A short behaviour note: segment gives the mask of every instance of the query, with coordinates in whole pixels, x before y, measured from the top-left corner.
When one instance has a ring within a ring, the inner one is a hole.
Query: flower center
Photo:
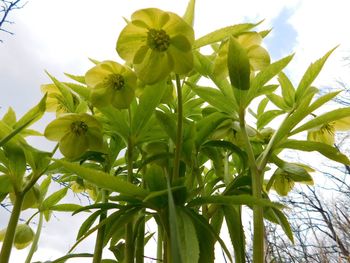
[[[111,74],[106,77],[105,82],[106,85],[113,88],[113,89],[118,91],[123,89],[125,85],[125,81],[123,76],[120,74]]]
[[[148,32],[147,41],[148,46],[152,49],[161,52],[163,52],[167,50],[170,44],[170,37],[166,34],[167,33],[163,30],[150,29]]]
[[[87,132],[88,128],[87,124],[85,122],[81,121],[76,121],[72,123],[71,124],[70,129],[71,127],[71,132],[72,132],[79,136],[85,134]]]

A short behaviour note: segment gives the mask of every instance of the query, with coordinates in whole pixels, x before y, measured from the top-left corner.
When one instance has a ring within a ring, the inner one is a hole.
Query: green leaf
[[[331,54],[337,47],[335,47],[329,51],[321,58],[315,62],[310,65],[304,74],[298,86],[295,95],[296,102],[302,99],[306,90],[312,83],[316,78],[320,72],[326,61]]]
[[[262,87],[270,80],[275,76],[280,73],[283,68],[285,68],[292,59],[294,55],[291,55],[284,58],[269,65],[258,73],[253,79],[251,82],[251,85],[250,89],[248,93],[247,103],[249,103],[252,99],[256,97],[256,94],[258,90]]]
[[[258,118],[257,123],[257,127],[259,130],[263,128],[275,118],[280,115],[286,112],[282,111],[283,110],[270,110],[261,114]]]
[[[213,68],[213,60],[208,56],[202,54],[198,51],[195,50],[193,53],[194,55],[194,59],[193,63],[194,65],[194,69],[199,73],[204,76],[209,76],[212,74]]]
[[[71,78],[71,79],[83,84],[85,84],[85,76],[81,76],[73,75],[68,73],[64,73],[67,77]]]
[[[177,214],[177,218],[179,233],[179,242],[182,259],[182,263],[189,263],[198,262],[199,258],[199,245],[195,228],[191,218],[181,209],[177,209],[178,213]]]
[[[259,104],[257,110],[257,116],[261,116],[265,111],[267,105],[269,101],[269,99],[265,97],[265,98],[262,99]]]
[[[79,239],[88,231],[99,216],[101,213],[100,209],[92,214],[84,221],[79,229],[76,239],[77,240]]]
[[[63,102],[70,112],[74,112],[74,103],[73,96],[66,84],[63,83],[59,81],[54,77],[51,75],[46,71],[47,74],[61,93],[65,101]]]
[[[282,96],[285,102],[289,107],[293,107],[295,96],[295,89],[293,85],[287,76],[282,72],[280,72],[278,76],[278,80],[281,87],[282,92]]]
[[[190,0],[186,9],[186,11],[183,17],[183,18],[187,23],[193,27],[195,14],[195,0]]]
[[[204,87],[192,85],[191,87],[194,92],[200,97],[211,105],[218,109],[220,111],[226,112],[227,113],[232,114],[237,111],[238,107],[238,106],[234,101],[227,97],[219,90],[212,88],[208,87]]]
[[[280,203],[272,202],[266,199],[258,199],[250,195],[242,194],[243,195],[239,195],[225,196],[219,195],[211,196],[199,197],[192,200],[188,203],[188,206],[192,207],[193,206],[197,206],[205,204],[216,204],[229,205],[227,204],[236,205],[246,205],[250,206],[257,205],[261,206],[274,207],[278,208],[283,207]]]
[[[282,160],[278,158],[273,158],[273,162],[280,168],[285,172],[286,172],[291,179],[295,182],[313,184],[313,178],[303,166],[293,163],[289,163]]]
[[[53,211],[72,212],[76,211],[76,210],[81,208],[83,206],[76,204],[57,204],[59,205],[54,205],[50,207],[50,210]]]
[[[235,25],[222,28],[212,32],[196,40],[193,46],[194,50],[195,49],[217,42],[221,41],[231,36],[236,36],[240,34],[241,33],[246,32],[260,24],[261,22],[254,24],[250,23],[240,24]]]
[[[271,94],[267,94],[267,96],[271,102],[277,106],[279,108],[283,110],[288,111],[290,108],[285,102],[284,98],[280,96],[273,93],[269,93]]]
[[[47,176],[42,182],[39,187],[40,193],[41,202],[44,199],[47,193],[49,186],[51,182],[51,176]]]
[[[291,135],[293,135],[306,130],[310,130],[311,129],[331,122],[334,121],[350,116],[350,107],[345,107],[347,108],[342,108],[331,111],[323,114],[307,122],[299,127],[295,129],[291,132]]]
[[[287,218],[281,210],[274,208],[272,208],[272,210],[276,216],[278,223],[282,228],[289,239],[294,245],[294,239],[292,230]]]
[[[308,108],[307,110],[307,114],[311,113],[326,103],[331,100],[338,95],[341,91],[334,91],[336,92],[331,92],[324,95],[315,100]]]
[[[220,123],[221,123],[225,120],[228,119],[228,116],[219,112],[215,112],[205,117],[201,120],[196,123],[197,124],[196,129],[197,131],[195,141],[196,146],[198,147],[213,133]]]
[[[0,193],[6,193],[6,194],[13,191],[13,189],[9,176],[5,175],[0,175]]]
[[[168,114],[158,110],[157,109],[155,113],[157,120],[158,120],[160,125],[174,143],[176,142],[176,122],[172,115]]]
[[[42,204],[40,208],[41,211],[50,210],[51,210],[51,206],[52,207],[58,203],[62,198],[64,198],[67,192],[68,188],[63,188],[55,192],[45,199]]]
[[[14,147],[6,145],[5,147],[4,145],[4,151],[6,156],[8,160],[8,174],[10,177],[12,182],[15,189],[20,191],[23,186],[22,185],[22,180],[26,171],[26,162],[25,155],[22,149],[22,148],[14,146]]]
[[[143,189],[121,179],[111,175],[98,170],[84,167],[78,164],[69,162],[62,160],[56,160],[57,164],[58,163],[68,170],[75,173],[79,176],[101,188],[107,189],[113,191],[124,194],[143,198],[143,197],[147,196],[148,192],[147,190]]]
[[[36,121],[42,117],[45,112],[46,108],[46,95],[43,96],[43,97],[37,105],[32,108],[19,119],[13,127],[15,130],[20,129],[22,130],[23,129],[28,126],[32,124]]]
[[[16,114],[14,110],[10,107],[9,106],[8,110],[4,116],[3,115],[2,121],[3,121],[8,125],[11,127],[16,123]]]
[[[230,81],[232,86],[240,90],[248,90],[250,87],[250,65],[246,50],[237,42],[234,37],[231,37],[229,41],[228,56],[227,64],[228,68]],[[237,99],[236,97],[237,101],[240,101]]]
[[[155,109],[158,105],[166,89],[166,85],[167,85],[165,81],[161,81],[153,85],[146,86],[140,99],[140,102],[135,111],[131,125],[133,134],[137,137],[141,132],[143,127],[147,124],[153,113]]]
[[[318,142],[308,141],[288,140],[278,145],[278,148],[284,149],[285,148],[298,150],[305,151],[309,152],[316,151],[320,153],[326,157],[337,162],[347,165],[350,165],[350,161],[347,156],[343,154],[337,149],[327,144],[322,143]]]
[[[245,261],[245,238],[242,219],[241,216],[241,207],[239,206],[231,206],[225,205],[223,206],[222,206],[224,213],[227,226],[230,235],[232,246],[233,244],[235,259],[235,263],[244,263]]]

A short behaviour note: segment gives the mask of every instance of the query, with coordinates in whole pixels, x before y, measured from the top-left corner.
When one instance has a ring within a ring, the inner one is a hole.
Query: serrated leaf
[[[8,125],[11,127],[16,123],[16,114],[14,110],[10,107],[9,106],[8,110],[4,116],[3,115],[2,121],[3,121]]]
[[[242,47],[234,37],[230,37],[229,43],[227,63],[229,74],[230,81],[232,86],[240,90],[248,90],[250,87],[250,65],[246,50]],[[239,101],[237,97],[235,98]]]
[[[278,223],[282,228],[284,232],[292,243],[294,244],[294,239],[292,230],[287,218],[281,210],[274,208],[272,208],[272,210],[276,216]]]
[[[76,211],[76,210],[81,208],[83,206],[76,204],[57,204],[59,205],[54,205],[49,209],[52,211],[70,212],[72,212]]]
[[[63,188],[55,192],[45,199],[41,205],[40,208],[41,211],[50,210],[51,210],[51,207],[57,204],[60,200],[64,198],[67,192],[68,188]]]
[[[266,111],[259,116],[257,122],[257,129],[259,130],[263,128],[275,118],[280,115],[286,112],[282,111],[283,110],[268,110],[270,111]]]
[[[85,167],[78,165],[80,164],[72,163],[62,160],[56,160],[56,162],[63,166],[66,169],[77,174],[79,176],[101,188],[107,189],[113,191],[131,196],[140,197],[145,197],[148,193],[148,191],[136,186],[131,183],[124,181],[124,180],[98,170]]]
[[[278,80],[280,84],[282,92],[282,96],[287,106],[292,107],[294,103],[295,95],[295,90],[293,85],[287,76],[282,72],[280,72],[278,76]]]
[[[64,73],[65,75],[73,80],[74,80],[82,84],[85,84],[85,76],[83,75],[84,76],[73,75],[68,73]]]
[[[285,111],[288,111],[290,108],[285,102],[283,98],[280,96],[276,94],[272,93],[271,94],[267,94],[267,96],[271,102],[277,106],[279,108]]]
[[[195,14],[195,0],[190,0],[187,6],[185,14],[183,16],[184,21],[188,23],[189,25],[193,27]]]
[[[140,102],[135,111],[131,125],[133,134],[137,137],[141,132],[143,127],[147,124],[153,113],[155,109],[158,105],[166,89],[164,85],[167,85],[165,81],[161,81],[153,85],[146,86],[140,99]]]
[[[10,176],[11,180],[14,185],[15,190],[20,191],[22,187],[22,180],[26,171],[26,160],[25,155],[21,147],[15,146],[9,146],[7,145],[3,147],[3,148],[8,161],[7,170],[8,168],[8,175]]]
[[[13,189],[10,178],[8,177],[10,176],[4,175],[0,175],[0,193],[6,193],[6,194],[13,191]]]
[[[196,40],[193,46],[194,50],[195,49],[217,42],[221,41],[231,36],[236,36],[241,33],[244,32],[248,31],[256,26],[262,22],[260,22],[255,24],[250,23],[240,24],[235,25],[222,28],[214,31]]]
[[[318,116],[315,118],[307,122],[299,127],[295,129],[291,132],[291,135],[296,134],[303,131],[312,129],[313,128],[330,123],[330,122],[334,121],[350,116],[350,107],[346,107],[346,108],[337,109],[323,114]]]
[[[319,59],[315,62],[310,65],[304,74],[298,86],[296,91],[295,96],[296,101],[299,101],[303,97],[306,90],[312,83],[316,78],[320,72],[326,61],[331,54],[337,47],[335,47],[326,53],[323,57]]]
[[[297,150],[305,151],[309,152],[316,151],[320,153],[326,157],[337,162],[347,165],[350,165],[350,161],[347,156],[343,154],[337,149],[327,144],[322,143],[318,142],[308,141],[288,140],[278,145],[278,148],[284,149],[285,148]]]
[[[257,110],[257,116],[261,116],[265,111],[267,105],[269,101],[269,99],[265,97],[265,98],[262,99],[259,104]]]
[[[47,176],[42,182],[39,187],[40,193],[40,197],[42,201],[45,197],[47,193],[49,186],[51,182],[51,176]]]
[[[84,221],[79,229],[76,239],[77,240],[79,239],[88,231],[99,216],[101,213],[101,211],[97,211],[92,214]]]

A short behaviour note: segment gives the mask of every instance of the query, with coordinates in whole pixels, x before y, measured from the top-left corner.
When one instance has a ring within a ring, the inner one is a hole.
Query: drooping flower
[[[102,127],[100,123],[92,116],[83,112],[82,114],[69,114],[63,115],[50,123],[46,128],[44,134],[47,139],[59,142],[59,148],[62,154],[66,157],[70,159],[74,159],[80,157],[84,152],[88,150],[95,151],[100,151],[103,145],[102,132]]]
[[[103,107],[108,105],[112,105],[117,108],[120,109],[128,108],[135,95],[135,91],[137,83],[137,79],[135,73],[128,68],[121,65],[116,62],[112,61],[103,61],[92,68],[87,72],[85,76],[85,80],[87,85],[92,88],[90,98],[93,105],[97,107]]]
[[[321,142],[333,146],[335,142],[335,135],[336,131],[345,131],[350,130],[350,117],[346,117],[323,125],[308,131],[307,139],[310,141]]]
[[[32,242],[34,238],[34,232],[30,227],[29,225],[25,224],[19,224],[16,228],[14,239],[14,245],[18,250],[23,249],[32,243]]]
[[[166,12],[155,8],[149,8],[136,11],[131,15],[131,20],[122,31],[117,42],[117,51],[121,57],[129,63],[132,63],[139,78],[147,84],[152,84],[167,77],[172,72],[179,74],[183,74],[187,73],[192,69],[193,63],[192,45],[194,41],[194,32],[191,26],[176,14],[170,12]]]
[[[252,72],[261,70],[270,64],[270,57],[268,52],[261,46],[262,38],[260,34],[256,32],[248,32],[242,34],[237,37],[237,41],[246,51],[249,59],[250,67]],[[226,77],[228,74],[227,63],[228,47],[229,42],[225,40],[221,45],[214,63],[214,74],[217,76],[221,76]]]

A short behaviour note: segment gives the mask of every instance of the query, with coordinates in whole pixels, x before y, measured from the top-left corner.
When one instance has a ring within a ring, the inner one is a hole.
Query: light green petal
[[[122,30],[122,31],[119,36],[116,49],[121,58],[122,58],[128,62],[132,62],[136,53],[139,49],[141,47],[147,44],[147,34],[148,30],[144,28],[140,27],[138,27],[130,23]]]
[[[121,74],[124,70],[124,66],[114,61],[107,60],[100,63],[99,66],[103,69],[109,72],[110,75],[110,73]]]
[[[335,122],[334,124],[335,130],[342,131],[346,131],[350,130],[350,116],[348,117],[347,117],[340,119],[336,121]]]
[[[161,80],[167,78],[170,73],[174,65],[171,57],[165,52],[152,51],[148,52],[142,63],[135,65],[135,70],[138,76],[141,80],[147,84],[153,84]]]
[[[323,130],[319,130],[317,131],[312,131],[308,132],[307,139],[310,141],[320,142],[323,143],[333,146],[335,141],[334,140],[334,134],[331,133]]]
[[[237,40],[243,47],[247,49],[254,45],[260,45],[262,41],[262,39],[261,35],[256,32],[248,32],[238,36]]]
[[[132,101],[135,95],[134,89],[126,87],[123,90],[117,91],[114,92],[111,102],[113,106],[119,109],[127,109]]]
[[[172,38],[178,35],[182,35],[187,38],[187,39],[191,45],[194,43],[194,32],[192,27],[188,24],[180,17],[174,13],[168,12],[168,13],[170,17],[169,21],[162,27],[163,31],[164,29],[168,35]]]
[[[86,137],[88,141],[88,149],[94,151],[101,151],[103,148],[103,139],[102,135],[101,130],[94,128],[93,129],[89,129],[86,134]]]
[[[132,21],[137,20],[135,21],[139,20],[146,24],[151,28],[159,29],[169,20],[169,16],[168,13],[156,8],[145,8],[147,9],[142,9],[137,11],[133,13],[131,17]]]
[[[87,85],[91,87],[95,87],[97,85],[101,82],[102,82],[105,77],[111,73],[111,72],[101,66],[101,64],[98,64],[98,65],[94,67],[87,71],[87,72],[85,75],[85,81]]]
[[[225,43],[221,44],[217,57],[215,59],[214,64],[213,73],[218,79],[222,78],[226,78],[228,75],[227,59],[228,49],[228,42],[223,42]]]
[[[133,64],[138,64],[142,63],[142,62],[144,59],[148,51],[151,52],[150,48],[149,47],[145,45],[145,46],[140,47],[138,51],[136,52],[133,60]]]
[[[89,143],[87,138],[86,135],[83,135],[79,136],[71,132],[69,132],[60,140],[59,144],[59,148],[62,154],[66,157],[70,159],[74,159],[79,157],[88,149]]]
[[[48,139],[54,141],[59,141],[64,135],[70,131],[70,126],[73,121],[71,116],[62,116],[49,123],[44,132],[44,136]]]
[[[183,74],[187,73],[192,70],[193,66],[193,54],[191,51],[187,52],[183,52],[176,48],[172,46],[170,46],[168,50],[174,61],[174,69],[173,71],[178,74]]]
[[[192,49],[191,44],[185,36],[181,35],[178,35],[172,38],[171,39],[171,45],[173,45],[178,49],[184,52],[187,52],[191,50]]]
[[[102,85],[98,85],[93,89],[92,90],[90,94],[90,100],[92,105],[98,108],[107,106],[110,104],[111,100],[111,95],[109,94],[113,93],[113,92],[112,88],[106,88],[104,85],[100,84]]]
[[[78,119],[82,121],[87,125],[89,129],[92,128],[96,128],[102,130],[102,127],[100,123],[92,116],[88,114],[84,113],[77,115],[79,116]]]
[[[268,52],[262,47],[258,45],[252,45],[247,51],[247,53],[249,60],[251,66],[255,71],[264,69],[265,68],[270,64],[270,57]]]

